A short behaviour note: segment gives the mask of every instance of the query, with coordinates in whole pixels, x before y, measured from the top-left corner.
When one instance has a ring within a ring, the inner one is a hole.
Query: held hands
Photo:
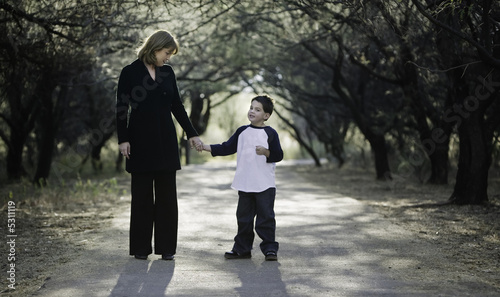
[[[211,146],[206,144],[205,144],[200,140],[199,142],[195,144],[195,147],[198,152],[207,151],[207,152],[211,152]],[[192,146],[191,148],[193,148]]]
[[[203,143],[198,137],[194,137],[190,139],[191,147],[191,148],[195,147],[198,152],[200,152],[204,151],[211,152],[211,146]],[[191,142],[191,140],[194,140],[194,142]],[[195,140],[196,139],[198,140]]]
[[[196,137],[192,137],[188,140],[190,144],[191,149],[195,148],[198,152],[202,152],[203,150],[203,146],[204,146],[202,141],[201,140],[198,136],[194,136]]]

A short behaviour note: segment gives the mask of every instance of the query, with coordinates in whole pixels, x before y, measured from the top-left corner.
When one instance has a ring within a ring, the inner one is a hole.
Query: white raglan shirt
[[[239,127],[229,140],[221,144],[211,145],[211,152],[212,156],[224,156],[237,153],[237,165],[233,181],[231,188],[239,191],[248,192],[262,192],[270,188],[275,188],[275,163],[281,161],[283,157],[283,153],[277,132],[269,126],[261,127],[257,127],[250,125]],[[264,155],[257,155],[256,150],[257,146],[265,147],[271,151],[269,158]]]
[[[262,192],[272,187],[276,187],[275,182],[275,171],[276,163],[266,163],[267,158],[263,155],[257,155],[256,150],[256,146],[262,146],[269,149],[268,136],[264,129],[255,128],[250,126],[250,127],[246,129],[238,136],[237,155],[237,165],[233,182],[231,186],[235,190],[247,192]]]

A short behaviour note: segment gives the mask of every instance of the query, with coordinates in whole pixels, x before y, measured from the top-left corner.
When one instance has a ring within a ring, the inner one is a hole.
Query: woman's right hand
[[[128,142],[124,142],[119,144],[119,149],[120,153],[128,159],[130,158],[130,143]]]

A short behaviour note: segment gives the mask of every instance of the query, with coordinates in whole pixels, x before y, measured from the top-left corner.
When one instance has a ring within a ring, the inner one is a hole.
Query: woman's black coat
[[[176,131],[171,114],[173,114],[186,133],[188,138],[199,136],[191,123],[180,98],[174,72],[170,66],[166,65],[157,68],[155,82],[151,77],[143,61],[137,60],[131,64],[124,67],[120,75],[117,92],[116,112],[118,143],[130,142],[130,158],[126,162],[126,169],[129,173],[160,171],[173,171],[181,169]]]

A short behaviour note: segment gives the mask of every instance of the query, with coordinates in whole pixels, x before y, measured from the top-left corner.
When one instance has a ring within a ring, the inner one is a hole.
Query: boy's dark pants
[[[178,223],[178,209],[176,187],[176,171],[172,172],[136,173],[132,173],[131,191],[132,196],[131,209],[130,236],[130,255],[148,255],[152,253],[152,247],[151,242],[154,227],[154,244],[155,254],[176,254]]]
[[[254,219],[256,216],[255,223],[255,230],[262,241],[260,245],[260,249],[264,254],[269,251],[277,252],[279,247],[279,243],[275,241],[275,233],[276,225],[274,209],[274,205],[276,190],[275,188],[271,188],[259,193],[251,193],[238,191],[239,199],[236,213],[238,226],[238,232],[234,239],[233,251],[240,254],[249,253],[252,249],[254,238]]]

